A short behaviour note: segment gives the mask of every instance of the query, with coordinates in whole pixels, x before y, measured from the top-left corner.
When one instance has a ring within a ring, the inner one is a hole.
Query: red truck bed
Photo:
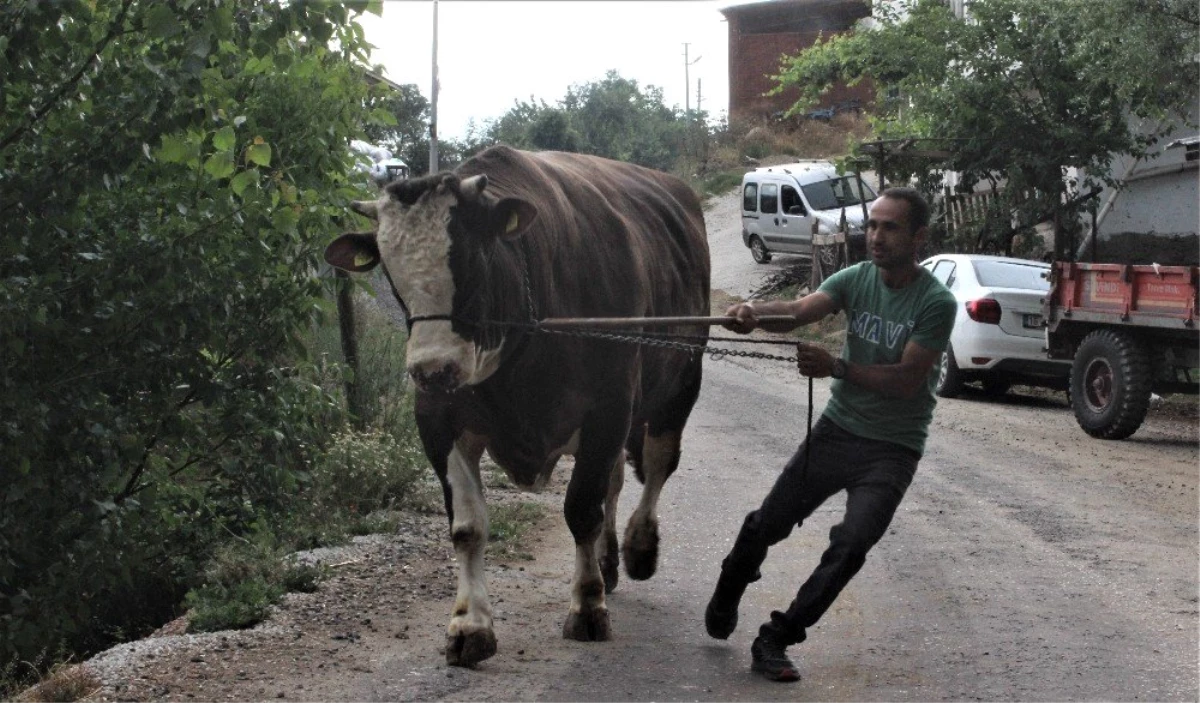
[[[1049,326],[1053,329],[1063,319],[1082,322],[1127,323],[1131,325],[1181,329],[1195,329],[1200,301],[1198,294],[1200,267],[1082,263],[1060,261],[1054,264],[1054,280],[1047,303]]]

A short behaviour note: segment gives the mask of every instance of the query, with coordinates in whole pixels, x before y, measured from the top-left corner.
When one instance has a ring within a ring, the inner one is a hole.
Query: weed
[[[328,568],[322,565],[299,562],[291,562],[286,566],[282,579],[282,584],[287,592],[311,593],[317,590],[320,584],[328,575]]]
[[[520,542],[528,531],[538,523],[545,515],[545,508],[539,504],[530,502],[515,502],[489,506],[489,533],[488,554],[494,558],[511,558],[528,560],[533,558]]]
[[[188,632],[210,632],[233,629],[244,629],[252,626],[266,618],[270,607],[286,592],[282,584],[269,583],[262,575],[256,575],[250,579],[232,584],[217,583],[207,584],[188,593],[185,602],[191,610],[188,625]]]
[[[101,683],[94,674],[81,665],[64,662],[54,666],[40,682],[13,699],[21,701],[44,702],[71,702],[85,699],[101,687]],[[9,696],[3,695],[4,700],[9,700]]]
[[[238,542],[219,550],[210,563],[203,585],[188,592],[184,602],[190,609],[188,631],[205,632],[252,627],[266,617],[270,607],[289,591],[313,592],[326,574],[322,567],[285,560],[282,556],[283,548],[267,535],[256,541]]]
[[[380,534],[395,533],[399,525],[398,515],[394,512],[384,511],[376,511],[367,515],[355,517],[350,520],[349,529],[350,534],[358,536],[374,534]]]

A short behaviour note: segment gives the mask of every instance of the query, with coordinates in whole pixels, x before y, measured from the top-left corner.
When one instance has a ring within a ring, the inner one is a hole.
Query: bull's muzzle
[[[408,372],[413,381],[420,390],[428,392],[441,393],[448,393],[456,390],[463,384],[464,378],[461,367],[457,363],[451,362],[436,362],[412,365],[408,367]]]

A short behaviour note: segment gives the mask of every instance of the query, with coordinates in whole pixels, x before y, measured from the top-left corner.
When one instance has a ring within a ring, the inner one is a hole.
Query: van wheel
[[[765,245],[757,235],[753,235],[750,240],[749,245],[754,261],[760,264],[764,264],[770,262],[772,258],[770,252],[766,249]]]

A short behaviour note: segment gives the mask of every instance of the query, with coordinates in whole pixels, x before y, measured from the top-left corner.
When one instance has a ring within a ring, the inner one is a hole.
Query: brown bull
[[[604,593],[615,588],[621,556],[632,579],[647,579],[655,572],[658,549],[657,500],[680,458],[680,438],[701,386],[701,355],[679,350],[532,331],[529,327],[492,324],[555,317],[708,316],[710,261],[700,202],[688,186],[668,174],[595,157],[557,152],[531,153],[494,146],[449,172],[390,184],[377,201],[355,203],[355,210],[378,221],[375,233],[342,235],[327,247],[326,260],[348,271],[368,271],[380,263],[408,319],[407,369],[417,388],[416,419],[426,453],[441,482],[459,565],[459,587],[447,633],[446,661],[468,667],[495,654],[496,644],[483,564],[488,527],[479,463],[485,449],[519,487],[536,489],[546,482],[561,455],[572,454],[576,459],[565,497],[564,516],[576,543],[576,565],[564,636],[575,640],[606,640],[611,636]],[[614,516],[627,458],[644,484],[640,503],[631,516],[619,554]]]

